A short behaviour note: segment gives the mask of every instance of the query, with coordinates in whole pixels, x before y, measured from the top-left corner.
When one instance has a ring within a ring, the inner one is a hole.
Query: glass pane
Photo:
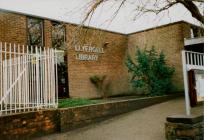
[[[28,32],[28,41],[29,45],[38,46],[43,46],[43,33],[42,35],[43,31],[43,20],[35,18],[31,18],[29,17],[27,22]]]
[[[65,27],[63,24],[55,22],[52,22],[52,44],[53,48],[56,48],[61,50],[65,50],[66,48],[65,43],[66,39],[66,35],[64,34],[66,34]]]

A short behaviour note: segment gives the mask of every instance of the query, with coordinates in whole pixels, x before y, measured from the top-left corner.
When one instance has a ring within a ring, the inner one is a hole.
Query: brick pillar
[[[52,26],[51,21],[47,20],[44,20],[44,46],[47,47],[52,47]]]
[[[203,116],[170,116],[172,117],[167,117],[167,121],[165,125],[165,129],[166,139],[169,140],[203,140],[204,136],[203,131],[204,133],[204,125]]]
[[[0,11],[0,42],[3,41],[4,41],[4,31],[5,33],[4,28],[3,15]]]

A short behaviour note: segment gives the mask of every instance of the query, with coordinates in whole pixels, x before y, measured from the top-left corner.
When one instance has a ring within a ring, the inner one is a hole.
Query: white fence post
[[[0,44],[0,98],[4,97],[3,96],[3,55],[2,50],[3,52],[3,45],[1,41]],[[0,108],[0,110],[3,110],[3,106],[1,103]],[[0,116],[2,113],[1,111],[1,113]]]
[[[190,109],[190,101],[189,97],[188,82],[188,77],[187,68],[186,64],[187,66],[186,61],[186,52],[184,51],[182,51],[182,56],[183,70],[184,83],[185,95],[185,101],[186,111],[186,115],[190,116],[189,115],[191,114]]]

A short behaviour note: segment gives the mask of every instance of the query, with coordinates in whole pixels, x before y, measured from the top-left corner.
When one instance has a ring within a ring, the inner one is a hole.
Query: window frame
[[[64,44],[66,44],[67,40],[67,34],[66,36],[67,33],[66,24],[61,22],[55,21],[50,21],[51,23],[51,37],[52,49],[54,47],[53,42],[53,31],[54,25],[52,24],[62,24],[64,29],[64,36],[63,41],[64,39]],[[59,48],[55,48],[58,49],[60,50],[60,46]],[[66,48],[65,47],[65,49],[66,49]]]
[[[33,46],[44,47],[45,44],[44,39],[45,41],[44,30],[44,19],[36,17],[31,16],[27,16],[26,19],[26,27],[27,39],[27,43],[29,46]],[[41,20],[41,45],[39,46],[40,45],[31,44],[30,38],[29,35],[30,34],[28,24],[29,20],[28,22],[29,19],[34,19]]]

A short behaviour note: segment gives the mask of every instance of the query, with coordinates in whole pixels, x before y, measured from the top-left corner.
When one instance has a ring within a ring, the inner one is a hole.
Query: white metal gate
[[[50,108],[57,108],[58,104],[57,81],[57,59],[55,55],[55,51],[53,49],[37,47],[32,47],[7,43],[0,43],[0,111],[0,115],[16,113]]]

